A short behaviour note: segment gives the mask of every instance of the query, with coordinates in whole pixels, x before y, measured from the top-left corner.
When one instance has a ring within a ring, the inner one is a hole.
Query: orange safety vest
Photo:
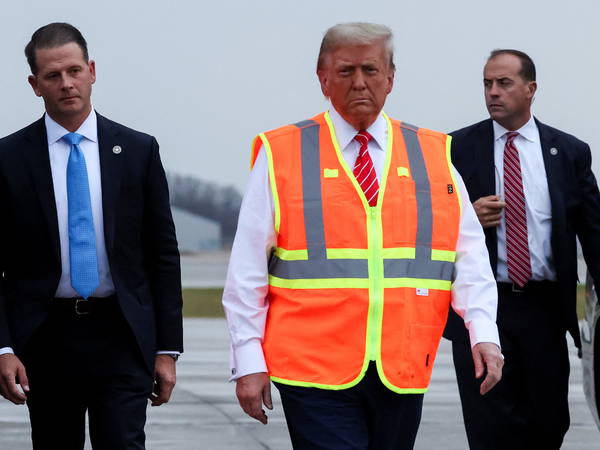
[[[460,201],[449,160],[450,136],[392,120],[383,113],[388,129],[386,160],[376,207],[370,207],[351,170],[344,160],[328,112],[311,119],[258,135],[253,142],[252,165],[262,145],[266,152],[274,209],[277,243],[269,262],[268,311],[263,348],[271,379],[286,384],[331,389],[344,389],[355,385],[362,379],[370,361],[376,361],[379,377],[388,388],[398,393],[421,393],[427,390],[437,349],[448,314],[460,216]]]

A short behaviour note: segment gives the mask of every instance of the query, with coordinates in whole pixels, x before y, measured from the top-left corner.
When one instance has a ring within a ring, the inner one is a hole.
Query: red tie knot
[[[362,147],[367,145],[369,141],[373,139],[371,135],[365,130],[360,130],[354,139],[358,141]]]
[[[512,131],[514,132],[508,132],[506,133],[507,139],[507,144],[510,143],[512,143],[517,136],[519,136],[519,134],[520,133]]]

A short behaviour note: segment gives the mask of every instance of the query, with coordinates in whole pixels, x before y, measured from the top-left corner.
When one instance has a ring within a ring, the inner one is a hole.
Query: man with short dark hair
[[[328,111],[306,120],[258,135],[253,146],[253,169],[241,209],[223,299],[232,341],[232,377],[240,405],[249,416],[267,424],[262,405],[272,408],[270,379],[279,390],[294,449],[412,449],[420,421],[423,399],[450,304],[465,318],[473,346],[472,356],[478,369],[472,376],[483,377],[482,393],[492,388],[501,376],[502,361],[495,328],[496,293],[481,230],[462,184],[446,156],[448,136],[391,119],[382,110],[394,80],[392,33],[386,26],[366,23],[350,23],[332,26],[323,37],[317,70],[322,92],[332,102]]]
[[[566,336],[568,330],[579,348],[580,342],[576,310],[577,258],[576,236],[580,240],[588,267],[596,283],[600,280],[600,195],[591,167],[591,153],[587,144],[570,135],[539,122],[531,113],[531,106],[537,89],[535,65],[529,56],[519,50],[503,49],[493,51],[485,64],[483,76],[485,100],[491,118],[452,133],[452,161],[464,179],[479,220],[484,228],[491,264],[496,278],[499,297],[497,321],[505,360],[503,378],[494,390],[483,396],[478,395],[479,383],[472,379],[473,365],[469,358],[470,348],[462,319],[454,314],[450,314],[445,336],[453,340],[453,353],[469,446],[472,450],[515,449],[559,449],[569,426],[568,391],[569,363]]]
[[[91,106],[91,90],[96,78],[95,62],[88,58],[87,43],[77,28],[65,23],[53,23],[36,30],[25,50],[32,73],[28,80],[35,94],[44,99],[45,116],[23,129],[0,140],[0,274],[0,393],[15,404],[27,403],[31,420],[33,449],[79,450],[84,448],[86,411],[93,449],[144,449],[145,443],[144,428],[148,398],[157,406],[168,401],[175,383],[175,360],[183,350],[179,256],[169,202],[167,185],[155,138],[125,127],[97,114]]]

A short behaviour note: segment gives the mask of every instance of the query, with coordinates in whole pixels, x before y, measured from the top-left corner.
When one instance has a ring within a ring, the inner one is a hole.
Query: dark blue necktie
[[[67,168],[68,221],[69,239],[70,269],[71,285],[79,295],[87,299],[95,291],[99,284],[99,278],[95,236],[88,179],[85,158],[79,144],[84,137],[76,133],[69,133],[62,137],[71,147]]]

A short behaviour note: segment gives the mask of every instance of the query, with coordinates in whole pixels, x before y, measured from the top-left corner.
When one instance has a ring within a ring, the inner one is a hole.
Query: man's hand
[[[171,356],[164,354],[160,354],[155,357],[154,383],[154,388],[150,398],[152,406],[158,406],[168,402],[176,382],[176,365],[175,361]]]
[[[505,206],[505,202],[495,195],[481,197],[472,204],[477,216],[483,228],[495,227],[499,225],[503,209]]]
[[[24,404],[26,400],[26,396],[25,393],[29,392],[29,386],[25,368],[17,356],[11,353],[10,353],[0,355],[0,393],[8,400],[16,404]],[[20,385],[23,392],[16,385]]]
[[[475,369],[475,377],[478,379],[482,377],[485,372],[488,372],[480,387],[480,393],[483,395],[490,391],[500,380],[502,376],[502,368],[504,364],[504,360],[499,347],[496,344],[488,342],[482,342],[475,345],[472,349],[473,358]]]
[[[263,403],[269,410],[273,409],[271,394],[270,380],[266,372],[261,372],[243,376],[236,380],[236,393],[239,403],[242,408],[249,416],[254,418],[264,424],[267,424],[268,419],[262,407]]]

